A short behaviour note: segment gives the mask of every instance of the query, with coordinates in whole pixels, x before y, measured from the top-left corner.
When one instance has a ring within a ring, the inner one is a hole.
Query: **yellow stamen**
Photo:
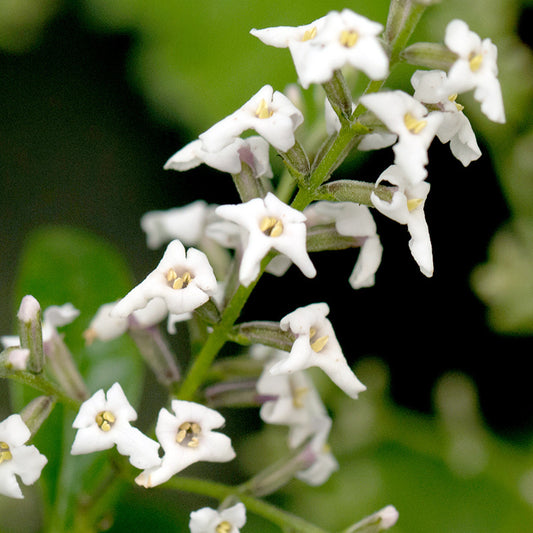
[[[462,111],[464,108],[465,107],[456,102],[457,96],[458,96],[456,92],[455,94],[450,95],[448,98],[449,101],[455,103],[455,105],[458,111]]]
[[[404,123],[407,128],[411,133],[416,134],[420,133],[427,125],[427,121],[423,120],[419,120],[415,118],[412,114],[408,112],[404,116]]]
[[[341,34],[339,39],[341,44],[346,47],[350,48],[354,46],[358,40],[359,36],[357,32],[353,30],[342,30]]]
[[[230,533],[232,526],[228,521],[223,521],[217,525],[215,529],[216,533]]]
[[[274,217],[264,217],[261,222],[259,227],[262,232],[267,236],[271,237],[275,237],[280,236],[283,232],[283,226],[282,222]]]
[[[178,427],[178,431],[176,435],[176,442],[181,445],[189,447],[194,448],[198,447],[200,443],[198,437],[201,432],[201,428],[199,424],[195,422],[184,422]]]
[[[469,65],[472,72],[475,72],[479,70],[482,64],[483,60],[483,55],[479,53],[478,54],[472,53],[469,57]]]
[[[302,408],[304,407],[304,403],[303,399],[308,392],[310,390],[306,387],[295,387],[292,391],[292,399],[293,407],[297,409]]]
[[[318,353],[319,352],[324,348],[327,343],[329,339],[329,337],[327,336],[323,336],[311,343],[311,347],[314,351]]]
[[[265,119],[269,118],[273,115],[273,111],[270,110],[265,100],[266,99],[261,99],[261,100],[257,108],[255,113],[257,117],[261,119]]]
[[[106,432],[110,431],[116,420],[114,414],[109,411],[102,411],[96,415],[95,420],[98,426],[102,431]]]
[[[192,275],[188,272],[184,272],[180,277],[172,267],[167,273],[166,278],[169,284],[172,288],[177,290],[179,289],[186,288],[192,279]]]
[[[84,337],[86,345],[90,346],[98,336],[95,330],[91,328],[89,328],[82,333],[83,338]]]
[[[167,281],[167,282],[171,283],[172,282],[178,277],[176,272],[172,267],[167,273],[166,277]]]
[[[329,339],[329,336],[323,336],[316,339],[315,338],[317,331],[315,328],[311,327],[310,330],[310,345],[313,350],[318,353],[319,352],[324,348],[327,343]]]
[[[317,29],[318,28],[314,27],[310,30],[306,30],[302,38],[302,40],[303,42],[314,39],[316,37],[317,33]]]
[[[420,198],[415,198],[407,200],[407,207],[410,213],[413,210],[423,203],[424,200]]]
[[[326,454],[330,452],[331,450],[331,446],[327,443],[325,443],[322,448],[323,453]]]
[[[12,455],[8,444],[4,442],[0,442],[0,464],[6,461],[8,461],[12,459]]]

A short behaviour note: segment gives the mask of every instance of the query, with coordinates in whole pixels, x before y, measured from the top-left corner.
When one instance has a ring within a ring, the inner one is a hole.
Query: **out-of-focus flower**
[[[230,144],[246,130],[253,129],[276,149],[282,152],[287,152],[295,143],[294,131],[303,123],[303,115],[285,95],[278,91],[274,91],[270,85],[265,85],[247,102],[239,109],[210,128],[199,136],[204,150],[208,152],[218,152]]]
[[[445,87],[448,94],[462,93],[474,89],[474,98],[481,103],[481,110],[490,120],[500,123],[505,123],[505,114],[500,84],[498,79],[497,54],[497,48],[489,38],[482,40],[476,33],[472,32],[464,21],[457,19],[450,21],[446,29],[444,41],[447,47],[458,55],[458,58],[448,71],[448,77]]]
[[[73,423],[73,427],[78,429],[71,450],[71,454],[78,455],[109,449],[116,445],[119,453],[128,457],[132,465],[141,469],[151,468],[161,462],[158,454],[159,444],[148,437],[136,428],[131,426],[130,422],[137,419],[137,413],[128,401],[119,383],[115,383],[105,394],[101,388],[93,396],[83,403]]]
[[[235,505],[219,512],[213,509],[205,507],[191,513],[190,518],[189,526],[191,533],[238,533],[244,525],[246,521],[246,510],[244,504],[239,502]]]
[[[174,475],[193,463],[200,461],[225,462],[232,460],[235,456],[230,438],[223,434],[211,430],[224,426],[225,420],[217,411],[193,402],[173,400],[171,405],[174,415],[164,408],[160,410],[155,431],[158,439],[165,452],[160,465],[146,470],[136,477],[136,483],[147,488],[156,486],[167,481]]]
[[[239,274],[240,282],[247,287],[259,274],[261,261],[268,252],[272,248],[289,257],[308,278],[316,276],[316,271],[308,255],[306,247],[306,237],[305,214],[290,207],[277,198],[274,194],[268,193],[264,199],[257,198],[241,204],[219,206],[215,211],[220,217],[234,222],[246,229],[248,233],[246,247],[241,262]]]
[[[0,423],[0,494],[19,499],[24,498],[16,477],[18,475],[25,485],[31,485],[39,478],[42,470],[47,463],[47,458],[38,451],[34,445],[27,446],[23,444],[31,438],[31,433],[19,414],[13,414]]]
[[[348,64],[362,71],[372,79],[383,79],[388,75],[389,58],[377,38],[384,26],[345,8],[342,12],[335,11],[307,25],[296,27],[275,27],[258,30],[254,29],[250,32],[267,45],[278,47],[289,47],[301,85],[307,89],[311,83],[324,83],[332,79],[334,72]]]

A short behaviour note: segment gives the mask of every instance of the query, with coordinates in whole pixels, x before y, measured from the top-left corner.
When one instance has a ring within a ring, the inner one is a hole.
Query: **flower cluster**
[[[264,496],[295,477],[310,485],[322,485],[340,466],[327,443],[334,424],[308,370],[317,366],[335,386],[354,401],[366,390],[346,359],[329,318],[330,308],[326,301],[302,305],[280,319],[239,322],[241,311],[264,272],[282,276],[293,263],[307,279],[318,275],[309,253],[357,248],[357,260],[347,283],[356,290],[374,286],[383,251],[373,211],[408,227],[410,252],[425,277],[434,275],[432,245],[424,210],[429,191],[428,150],[435,137],[449,145],[453,156],[466,166],[482,156],[470,123],[456,97],[472,89],[484,115],[496,122],[505,122],[496,64],[496,49],[489,39],[483,41],[459,19],[449,23],[440,49],[449,66],[417,71],[411,77],[413,95],[401,90],[380,90],[401,53],[394,31],[344,8],[303,26],[255,29],[250,32],[267,45],[289,49],[301,88],[320,85],[323,120],[304,125],[304,112],[287,96],[266,84],[240,108],[171,156],[164,168],[185,172],[203,163],[231,175],[242,202],[211,206],[202,200],[166,211],[150,211],[140,220],[150,249],[167,244],[160,262],[146,278],[117,301],[102,305],[84,333],[87,343],[105,342],[129,333],[161,384],[168,387],[169,405],[160,409],[153,427],[156,441],[131,425],[138,416],[118,382],[89,396],[83,380],[56,329],[79,315],[72,305],[48,308],[41,323],[39,305],[28,296],[19,313],[20,337],[2,340],[8,345],[0,360],[2,376],[31,372],[33,378],[55,363],[52,373],[59,385],[53,392],[80,406],[71,426],[77,430],[70,452],[73,456],[116,448],[138,470],[135,483],[150,489],[165,483],[197,461],[228,462],[237,457],[230,438],[220,431],[226,420],[209,402],[229,408],[238,406],[237,396],[256,406],[263,423],[287,426],[288,460],[277,472],[257,476],[237,490],[230,490],[218,510],[206,508],[190,513],[190,532],[235,533],[246,523],[245,507],[235,495]],[[18,414],[0,423],[0,492],[15,497],[22,497],[15,474],[27,485],[36,481],[47,460],[32,446],[23,446],[31,434]],[[353,150],[383,150],[391,147],[395,161],[370,182],[333,178],[337,168]],[[192,363],[183,377],[177,366],[181,359],[162,338],[158,325],[166,320],[168,334],[175,333],[176,321],[189,325]],[[250,377],[238,380],[228,371],[211,372],[213,362],[227,341],[244,346],[241,357],[229,358],[234,370],[254,363]],[[374,532],[392,527],[399,516],[391,505],[350,528],[351,532],[371,523]],[[372,80],[365,92],[354,98],[342,72],[354,68]],[[284,175],[276,180],[270,162],[270,149],[276,150],[284,165]],[[313,137],[323,136],[323,146],[307,153],[303,141],[314,126]],[[431,63],[421,44],[408,57],[424,66]],[[406,9],[401,19],[409,32],[411,2],[395,2],[395,9]],[[250,129],[258,135],[245,136]]]

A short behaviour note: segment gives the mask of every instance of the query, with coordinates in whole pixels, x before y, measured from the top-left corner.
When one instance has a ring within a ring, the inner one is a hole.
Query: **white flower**
[[[358,394],[367,388],[360,382],[348,365],[337,340],[331,323],[326,317],[330,311],[327,303],[318,303],[302,307],[285,316],[280,323],[281,329],[285,331],[289,330],[297,336],[290,353],[286,358],[276,363],[269,371],[273,374],[289,373],[315,366],[321,368],[330,378],[339,387],[352,398],[357,398]]]
[[[43,313],[42,326],[42,337],[43,343],[47,343],[56,335],[58,335],[57,328],[67,325],[74,321],[79,316],[80,311],[74,307],[72,303],[67,303],[60,306],[52,305],[45,309]],[[0,341],[5,347],[18,346],[20,345],[20,340],[18,336],[14,335],[10,335],[0,337]],[[25,311],[30,312],[27,309]]]
[[[368,94],[360,98],[361,103],[375,114],[391,132],[397,134],[399,139],[393,148],[395,155],[395,163],[402,168],[411,183],[417,183],[426,178],[427,172],[425,166],[428,162],[427,150],[433,139],[443,119],[441,111],[434,111],[428,114],[424,105],[403,91],[397,90]]]
[[[147,240],[147,246],[152,249],[158,248],[162,245],[176,239],[180,240],[185,246],[194,246],[200,241],[207,221],[214,209],[202,200],[197,200],[187,205],[166,210],[149,211],[142,216],[140,222],[141,228],[145,232]]]
[[[481,103],[481,110],[490,120],[500,123],[505,123],[505,115],[500,84],[497,77],[498,73],[497,62],[497,48],[488,37],[482,41],[476,33],[472,32],[464,21],[456,19],[450,22],[446,29],[444,41],[447,47],[459,56],[449,70],[446,90],[449,94],[460,93],[474,89],[474,98]]]
[[[78,429],[71,450],[71,454],[78,455],[109,449],[116,445],[119,453],[129,457],[131,464],[137,468],[143,469],[153,467],[161,462],[158,454],[159,444],[148,437],[136,428],[131,426],[129,422],[137,419],[136,411],[129,403],[120,385],[116,383],[105,393],[101,388],[94,395],[83,403],[73,423],[73,427]]]
[[[271,178],[273,175],[269,159],[269,145],[262,137],[252,136],[245,139],[236,138],[229,144],[216,151],[207,151],[202,141],[198,139],[188,144],[173,155],[164,165],[164,169],[172,169],[180,171],[186,171],[203,163],[218,170],[234,174],[240,173],[242,169],[242,162],[246,163],[254,172],[255,176]]]
[[[240,503],[219,512],[213,509],[207,507],[191,512],[189,526],[191,533],[238,533],[244,525],[246,521],[246,510],[244,504]]]
[[[359,255],[349,280],[350,285],[355,289],[373,286],[375,281],[375,274],[381,262],[382,253],[383,249],[377,232],[377,228],[369,209],[365,206],[359,205],[352,202],[333,202],[320,201],[303,210],[311,225],[320,224],[335,223],[336,230],[341,235],[345,236],[362,237],[364,241],[360,249]]]
[[[306,247],[306,237],[305,214],[290,207],[277,198],[274,194],[268,193],[264,199],[256,198],[242,204],[219,206],[215,211],[220,217],[234,222],[245,228],[248,232],[247,244],[241,262],[239,274],[240,282],[247,287],[259,274],[261,261],[268,252],[272,248],[289,257],[300,269],[306,276],[311,278],[316,275],[316,271],[308,255]]]
[[[39,452],[34,445],[27,446],[23,444],[30,439],[31,433],[19,414],[13,414],[0,423],[0,493],[13,498],[22,499],[23,495],[16,477],[18,475],[25,485],[31,485],[39,478],[42,470],[47,463],[47,458]]]
[[[300,445],[315,432],[317,425],[316,420],[328,418],[327,412],[312,381],[304,371],[299,371],[288,374],[273,374],[269,371],[279,360],[287,358],[285,352],[281,352],[276,358],[267,363],[256,385],[257,392],[260,396],[275,397],[275,399],[266,401],[260,408],[260,416],[263,421],[270,424],[285,425],[289,427],[288,443],[290,448],[294,448]]]
[[[136,483],[147,488],[156,486],[167,481],[174,475],[193,463],[200,461],[225,462],[234,459],[235,453],[232,447],[230,438],[223,434],[211,430],[224,426],[225,420],[217,411],[193,402],[173,400],[171,404],[174,415],[164,408],[160,410],[155,431],[158,439],[165,453],[159,466],[144,471],[136,479]]]
[[[203,144],[203,150],[210,152],[217,152],[233,142],[240,134],[249,129],[254,130],[279,151],[286,152],[296,143],[294,133],[303,121],[303,115],[285,95],[278,91],[274,91],[270,85],[265,85],[247,102],[239,109],[210,128],[199,136]]]
[[[312,486],[317,486],[321,485],[327,481],[333,472],[339,469],[339,465],[336,459],[332,453],[327,441],[331,427],[331,419],[327,417],[317,421],[317,428],[311,441],[307,448],[303,453],[306,455],[312,455],[312,462],[310,466],[296,474],[297,478]]]
[[[8,351],[7,364],[10,365],[13,370],[25,370],[27,365],[28,360],[30,355],[30,350],[14,347]]]
[[[145,308],[149,301],[155,298],[162,298],[165,302],[170,313],[176,314],[187,313],[206,303],[217,287],[217,282],[212,269],[205,254],[195,248],[191,248],[186,252],[182,243],[178,239],[170,242],[160,262],[154,271],[147,276],[144,281],[131,290],[115,307],[112,311],[112,316],[126,317],[136,310]]]
[[[451,153],[466,166],[471,162],[478,159],[481,155],[474,132],[468,119],[462,111],[463,107],[455,101],[457,94],[445,93],[447,78],[445,72],[440,70],[424,71],[415,71],[410,80],[415,90],[414,98],[425,104],[436,104],[443,112],[443,120],[437,131],[437,136],[442,143],[450,142]]]
[[[391,165],[379,177],[376,184],[386,181],[399,187],[394,193],[391,203],[381,199],[373,192],[371,196],[372,203],[381,213],[401,224],[405,224],[411,236],[409,247],[412,255],[419,266],[422,273],[428,277],[433,276],[433,259],[431,242],[424,212],[424,205],[431,186],[426,182],[422,182],[415,185],[411,185],[400,168],[395,165]]]
[[[154,298],[149,301],[145,307],[137,310],[125,317],[118,317],[111,314],[117,303],[117,302],[103,304],[97,311],[84,334],[86,341],[90,343],[97,339],[105,342],[116,338],[122,335],[132,327],[145,329],[160,323],[168,314],[168,310],[165,301],[161,298]]]
[[[388,73],[389,60],[377,37],[383,30],[383,26],[345,8],[342,12],[332,11],[327,15],[305,26],[268,28],[260,30],[254,29],[250,32],[266,44],[277,47],[289,47],[301,85],[307,89],[311,83],[324,83],[331,80],[335,71],[340,69],[346,65],[350,65],[362,71],[372,79],[384,79]]]
[[[47,342],[52,339],[53,336],[58,334],[57,331],[57,327],[61,327],[69,324],[75,320],[79,315],[80,311],[74,307],[72,303],[67,303],[60,306],[53,305],[46,308],[43,313],[42,330],[42,334],[43,342]]]

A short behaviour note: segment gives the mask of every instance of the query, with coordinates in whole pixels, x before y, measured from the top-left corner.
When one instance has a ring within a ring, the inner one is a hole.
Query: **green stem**
[[[264,518],[277,525],[284,530],[289,530],[295,533],[327,533],[326,530],[312,524],[297,516],[282,510],[271,504],[255,497],[243,493],[239,487],[233,487],[211,481],[175,476],[165,484],[165,488],[168,488],[208,496],[221,501],[228,497],[233,496],[238,498],[245,506],[247,510]]]
[[[31,387],[34,389],[39,391],[48,396],[50,396],[66,406],[77,411],[79,409],[81,402],[68,396],[56,385],[41,374],[37,375],[23,371],[21,372],[16,372],[9,375],[9,378],[17,382]]]
[[[196,392],[201,386],[210,369],[212,363],[220,350],[227,341],[229,333],[242,310],[250,295],[271,258],[270,254],[262,261],[262,268],[259,275],[256,280],[247,287],[240,285],[226,307],[219,322],[214,326],[212,331],[193,363],[176,396],[182,400],[191,400],[194,396]]]

